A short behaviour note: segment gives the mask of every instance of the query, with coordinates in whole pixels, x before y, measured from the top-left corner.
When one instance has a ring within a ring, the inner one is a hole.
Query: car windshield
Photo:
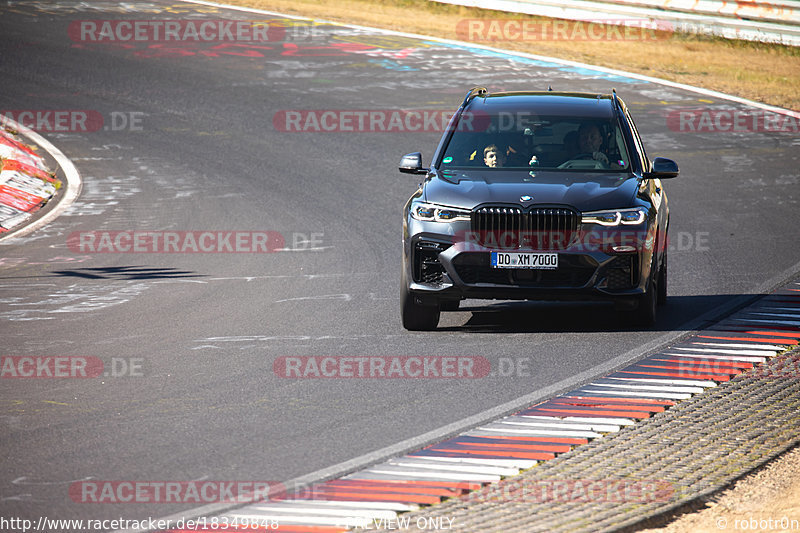
[[[629,169],[629,159],[620,128],[615,120],[586,118],[571,116],[540,116],[527,113],[498,113],[491,115],[472,114],[465,112],[446,148],[440,165],[441,169],[489,168],[600,171],[623,171]]]

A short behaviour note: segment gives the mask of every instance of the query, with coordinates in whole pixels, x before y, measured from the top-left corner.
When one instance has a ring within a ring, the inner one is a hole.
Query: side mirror
[[[415,152],[404,155],[401,159],[399,167],[399,171],[402,173],[415,174],[425,174],[430,170],[422,167],[422,154],[419,152]]]
[[[644,177],[648,179],[664,179],[677,177],[679,173],[679,169],[677,163],[670,159],[661,157],[657,157],[653,160],[652,171],[644,173]]]

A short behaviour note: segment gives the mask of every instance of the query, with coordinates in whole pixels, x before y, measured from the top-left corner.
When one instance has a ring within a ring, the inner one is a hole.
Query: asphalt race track
[[[328,25],[290,25],[266,42],[92,42],[73,30],[84,20],[263,20],[268,16],[172,2],[0,2],[0,111],[73,110],[102,115],[104,123],[94,131],[40,131],[76,164],[84,180],[81,196],[64,214],[40,231],[0,244],[0,356],[82,356],[117,362],[120,375],[79,379],[3,379],[0,388],[0,508],[3,516],[66,518],[161,517],[198,506],[193,504],[85,503],[68,491],[76,480],[289,480],[367,454],[560,383],[628,352],[632,357],[666,333],[742,295],[754,294],[779,281],[800,261],[796,229],[800,223],[800,135],[771,131],[683,131],[673,118],[681,109],[763,116],[763,111],[711,96],[602,72],[439,43]],[[671,206],[670,298],[654,329],[625,328],[605,306],[469,302],[458,312],[444,314],[438,331],[406,333],[399,321],[401,209],[419,179],[396,172],[400,156],[419,149],[427,165],[440,135],[438,131],[314,131],[313,123],[287,133],[285,119],[291,110],[348,111],[455,110],[468,89],[479,84],[494,90],[548,89],[609,93],[613,86],[629,106],[651,156],[669,156],[680,164],[681,177],[666,183]],[[273,361],[282,356],[481,356],[491,362],[495,374],[481,379],[286,379],[273,373]],[[223,231],[268,232],[282,245],[270,253],[96,253],[67,245],[70,235],[107,231]]]

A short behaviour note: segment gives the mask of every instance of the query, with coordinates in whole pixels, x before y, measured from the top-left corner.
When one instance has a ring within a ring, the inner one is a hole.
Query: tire
[[[645,327],[650,327],[655,325],[657,316],[657,305],[659,297],[659,288],[657,280],[661,277],[661,272],[655,273],[651,269],[651,276],[648,281],[645,293],[640,296],[633,309],[625,310],[620,313],[620,319],[626,324],[630,324]]]
[[[404,328],[410,331],[428,331],[435,330],[438,324],[440,316],[440,310],[439,305],[419,305],[414,302],[414,296],[409,292],[407,283],[404,274],[401,296],[401,309],[402,323]]]
[[[634,310],[635,316],[634,322],[638,325],[648,327],[655,325],[657,316],[658,287],[652,283],[652,279],[645,294],[640,297],[638,308],[635,312]]]
[[[658,291],[657,304],[662,306],[666,304],[667,300],[668,273],[667,266],[667,250],[665,249],[664,251],[661,268],[660,268],[658,277],[657,286]]]

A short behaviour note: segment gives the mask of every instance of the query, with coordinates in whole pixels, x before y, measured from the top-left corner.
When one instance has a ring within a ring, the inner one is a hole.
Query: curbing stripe
[[[729,354],[734,355],[744,355],[764,357],[772,357],[778,353],[777,351],[769,350],[755,350],[741,349],[737,350],[719,349],[704,348],[684,346],[679,346],[672,348],[679,350],[714,354],[721,355]]]
[[[753,313],[748,313],[748,315],[754,315],[767,316],[787,318],[800,318],[800,315],[794,314],[784,314],[775,313],[755,312],[751,312]]]
[[[761,342],[765,341],[774,342],[784,342],[788,344],[796,344],[799,342],[797,340],[773,338],[757,337],[729,337],[709,335],[698,335],[698,338],[707,339],[738,341]]]
[[[588,439],[582,438],[539,437],[509,436],[502,436],[494,434],[485,434],[476,429],[467,432],[463,434],[468,437],[473,437],[490,438],[494,440],[506,440],[512,442],[530,441],[552,443],[575,445],[582,445],[588,443]]]
[[[559,424],[536,421],[514,420],[516,421],[507,421],[506,424],[517,426],[533,428],[541,428],[560,429],[586,431],[596,431],[615,432],[619,430],[619,425],[601,424]],[[552,417],[553,420],[561,420],[558,418]]]
[[[57,163],[64,173],[66,184],[66,189],[62,197],[56,200],[56,206],[28,225],[4,234],[0,238],[0,243],[18,237],[24,236],[48,224],[64,212],[78,197],[82,188],[82,182],[80,174],[74,164],[60,150],[39,134],[6,116],[0,115],[0,126],[9,125],[49,153]]]
[[[466,449],[475,450],[480,450],[488,452],[492,451],[503,450],[515,451],[516,450],[537,450],[545,452],[562,453],[567,452],[572,448],[569,446],[561,446],[538,444],[510,444],[506,442],[489,442],[485,443],[477,442],[458,442],[454,445],[462,446]]]
[[[735,362],[720,360],[715,360],[691,357],[689,356],[680,356],[680,359],[674,359],[652,358],[651,360],[676,363],[690,363],[695,362],[709,365],[715,368],[727,367],[732,368],[741,369],[743,370],[753,368],[754,364],[746,362]]]
[[[340,508],[338,509],[325,506],[317,506],[312,503],[305,505],[277,503],[272,505],[261,505],[254,507],[253,511],[258,511],[266,513],[302,513],[314,515],[322,515],[330,517],[339,516],[350,516],[360,518],[394,519],[398,514],[394,511],[374,509],[365,509],[357,507]]]
[[[622,376],[617,378],[601,378],[590,384],[596,386],[615,386],[625,388],[637,388],[645,390],[661,390],[665,391],[678,390],[689,388],[693,390],[701,390],[705,387],[716,386],[713,381],[707,380],[669,379],[664,379],[648,377],[626,377]]]
[[[680,353],[665,352],[661,355],[674,356],[691,356],[726,361],[736,361],[758,363],[762,363],[766,361],[766,357],[742,356],[719,355],[709,354],[692,354],[684,352]]]
[[[582,389],[578,392],[601,395],[606,394],[619,394],[633,397],[650,398],[656,398],[676,400],[683,400],[691,398],[692,394],[690,393],[675,393],[636,391],[629,391],[611,390],[605,391],[601,389]]]
[[[464,474],[458,474],[450,472],[424,472],[412,469],[397,467],[384,467],[378,468],[372,468],[364,471],[365,474],[382,474],[396,477],[398,479],[425,479],[448,480],[461,481],[484,482],[490,483],[499,481],[500,476],[492,475]],[[426,498],[425,500],[419,503],[432,503],[431,498]],[[409,496],[406,498],[411,498],[414,496]]]
[[[449,472],[461,472],[469,474],[478,474],[497,475],[503,477],[517,474],[520,469],[506,467],[490,466],[483,466],[468,464],[449,463],[438,461],[426,461],[403,460],[390,460],[385,466],[391,466],[440,471]]]
[[[779,320],[775,321],[758,319],[738,319],[737,322],[752,323],[772,324],[776,324],[790,326],[800,326],[800,321],[791,321]],[[792,329],[797,329],[796,327]]]
[[[730,347],[750,348],[759,349],[770,350],[778,352],[782,351],[786,348],[780,346],[765,344],[759,344],[753,345],[730,343],[721,343],[699,342],[694,342],[690,344],[705,346]]]
[[[706,374],[686,372],[665,372],[645,371],[637,368],[634,370],[625,370],[620,372],[620,374],[627,375],[655,376],[659,377],[682,378],[688,378],[703,379],[711,381],[729,381],[729,375],[715,374]]]
[[[534,459],[513,458],[505,456],[499,457],[495,456],[487,457],[481,457],[473,455],[465,455],[457,452],[437,451],[432,451],[420,451],[407,456],[416,459],[426,459],[443,461],[448,462],[458,462],[478,464],[490,464],[515,468],[519,470],[524,470],[534,466],[540,462]]]
[[[271,512],[250,512],[248,513],[232,513],[226,516],[233,518],[238,518],[240,522],[244,520],[253,521],[275,521],[283,527],[286,525],[294,525],[302,527],[309,525],[315,525],[339,527],[336,531],[346,531],[351,527],[365,527],[373,522],[369,518],[343,517],[334,515],[330,516],[310,516],[300,517],[291,514]],[[304,529],[299,529],[296,531],[304,531]],[[269,531],[277,531],[270,528]]]
[[[547,430],[514,428],[504,427],[496,427],[491,425],[489,426],[484,426],[478,429],[485,432],[494,432],[506,435],[550,436],[557,437],[592,438],[599,438],[601,434],[591,431],[553,431]]]
[[[587,401],[602,402],[600,403],[610,402],[626,404],[634,403],[638,405],[669,406],[675,405],[675,402],[665,400],[647,399],[615,398],[611,397],[599,399],[595,398],[584,397],[576,395],[565,395],[555,398],[560,399],[577,400],[583,402]]]
[[[395,502],[377,502],[361,500],[354,500],[350,501],[344,500],[326,500],[321,499],[317,500],[313,500],[314,504],[320,506],[324,505],[334,508],[340,507],[345,508],[383,509],[401,512],[420,509],[418,505],[412,504],[403,504]],[[298,499],[288,499],[284,500],[278,500],[284,503],[308,504],[310,500]]]

